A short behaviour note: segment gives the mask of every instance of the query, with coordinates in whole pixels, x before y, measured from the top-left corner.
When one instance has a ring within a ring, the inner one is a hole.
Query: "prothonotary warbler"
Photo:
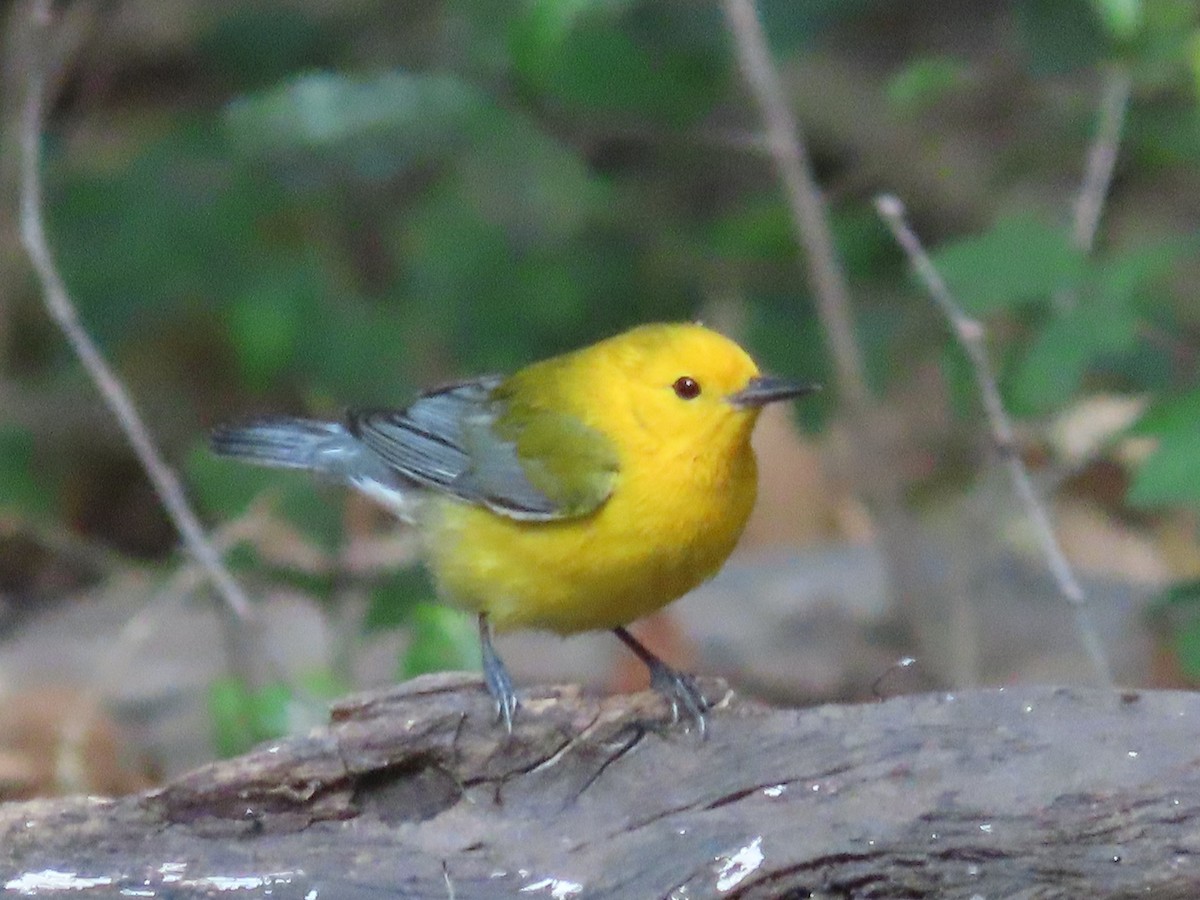
[[[702,732],[707,701],[691,678],[672,669],[636,640],[624,626],[676,599],[716,573],[734,548],[755,502],[758,470],[749,439],[758,414],[767,403],[803,396],[815,387],[761,374],[751,357],[733,341],[699,324],[647,324],[579,350],[529,365],[508,377],[491,376],[461,382],[424,393],[405,409],[354,409],[341,423],[275,416],[217,429],[211,437],[214,452],[262,465],[308,470],[346,481],[415,526],[441,599],[478,616],[485,682],[508,729],[518,702],[509,676],[492,643],[492,629],[541,628],[564,635],[609,628],[648,666],[653,687],[666,696],[677,719],[681,705]]]

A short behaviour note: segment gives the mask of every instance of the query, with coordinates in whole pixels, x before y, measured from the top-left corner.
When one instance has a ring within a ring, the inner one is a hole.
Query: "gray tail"
[[[359,454],[361,445],[341,423],[285,417],[267,417],[238,424],[218,426],[210,435],[210,449],[218,455],[240,459],[249,463],[266,466],[307,470],[343,475]]]

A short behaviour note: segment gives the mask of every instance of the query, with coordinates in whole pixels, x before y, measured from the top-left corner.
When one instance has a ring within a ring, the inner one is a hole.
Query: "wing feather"
[[[514,519],[543,521],[576,517],[595,511],[609,495],[616,473],[616,457],[607,439],[577,420],[559,412],[523,408],[515,416],[509,401],[496,395],[502,379],[494,376],[452,385],[421,396],[405,410],[354,410],[348,416],[351,432],[404,479],[433,490],[444,492]]]

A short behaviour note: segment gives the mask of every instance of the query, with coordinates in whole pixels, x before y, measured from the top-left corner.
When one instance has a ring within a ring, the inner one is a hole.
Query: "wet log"
[[[1200,897],[1200,695],[1180,692],[1110,692],[1032,687],[899,697],[875,704],[777,711],[731,695],[719,682],[703,682],[707,694],[722,698],[710,715],[707,739],[664,721],[666,710],[654,694],[598,698],[569,687],[529,691],[511,737],[499,729],[477,678],[443,674],[335,705],[330,726],[201,768],[154,792],[119,799],[69,798],[0,805],[0,885],[15,895],[199,897],[204,896],[327,898],[684,898],[847,897]]]

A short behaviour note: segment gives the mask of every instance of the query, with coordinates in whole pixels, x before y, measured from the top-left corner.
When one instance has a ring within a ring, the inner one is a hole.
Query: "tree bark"
[[[1033,687],[898,697],[876,704],[776,711],[734,696],[719,682],[703,682],[709,696],[722,698],[710,715],[707,740],[665,720],[667,710],[653,693],[596,699],[569,687],[527,692],[511,737],[495,724],[492,704],[473,676],[426,676],[388,691],[354,697],[335,706],[329,727],[201,768],[154,792],[119,799],[69,798],[0,805],[0,885],[15,895],[192,897],[375,898],[723,898],[1120,897],[1200,897],[1200,695],[1180,692],[1111,692]]]

